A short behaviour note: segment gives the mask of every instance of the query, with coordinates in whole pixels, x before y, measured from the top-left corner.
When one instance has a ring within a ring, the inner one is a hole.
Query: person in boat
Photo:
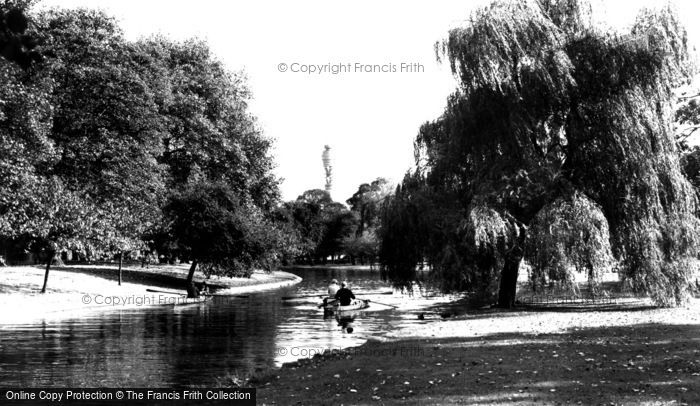
[[[355,295],[352,292],[348,287],[348,283],[344,280],[341,285],[341,289],[338,290],[334,296],[341,306],[347,306],[351,304],[353,299],[355,299]]]
[[[206,296],[210,294],[208,285],[207,285],[206,281],[203,281],[200,289],[199,290],[199,295],[202,296]]]
[[[332,279],[328,287],[328,296],[332,298],[336,296],[335,295],[340,288],[340,286],[337,279]]]
[[[332,279],[328,287],[328,297],[324,298],[323,302],[324,306],[330,303],[336,302],[335,301],[335,295],[339,289],[340,287],[339,283],[338,283],[337,279]]]

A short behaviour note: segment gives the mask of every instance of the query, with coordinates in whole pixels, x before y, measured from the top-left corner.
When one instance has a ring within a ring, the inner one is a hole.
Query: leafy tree
[[[411,290],[413,282],[419,279],[416,269],[417,265],[429,257],[430,251],[428,246],[433,239],[429,233],[432,225],[436,220],[434,215],[437,211],[433,204],[435,200],[429,197],[429,190],[424,187],[425,178],[416,172],[409,172],[405,176],[401,184],[397,186],[396,191],[383,202],[381,212],[381,225],[378,230],[380,244],[378,252],[383,278],[389,278],[399,287]],[[445,291],[450,289],[444,286]]]
[[[76,240],[85,235],[87,217],[80,218],[80,210],[88,206],[80,196],[64,192],[63,183],[58,179],[45,176],[45,170],[53,165],[57,157],[57,151],[50,137],[50,129],[53,116],[50,101],[50,92],[52,88],[50,81],[35,72],[20,71],[20,66],[26,68],[29,61],[16,48],[22,39],[10,38],[10,43],[3,48],[3,54],[8,60],[0,59],[0,99],[1,103],[0,114],[0,236],[9,243],[19,239],[30,242],[34,251],[44,252],[47,262],[42,293],[46,291],[51,263],[59,248],[74,245]],[[19,23],[12,20],[20,17],[18,13],[9,12],[4,15],[2,30],[8,30],[17,35],[20,31],[12,25]],[[0,41],[7,40],[7,31],[0,35]],[[26,29],[26,20],[22,21],[21,33]]]
[[[352,197],[346,201],[351,210],[357,213],[359,217],[358,227],[356,232],[357,236],[362,236],[367,229],[375,228],[378,224],[380,206],[382,202],[391,192],[391,186],[387,180],[383,178],[378,178],[370,184],[365,183],[359,186],[358,191],[354,193]]]
[[[279,198],[278,181],[272,174],[274,164],[270,155],[271,141],[262,134],[247,106],[250,95],[243,75],[230,73],[212,55],[206,43],[199,41],[176,43],[157,37],[137,44],[145,58],[155,58],[161,65],[153,67],[155,80],[164,84],[170,92],[157,99],[159,112],[165,119],[165,135],[162,140],[164,150],[159,160],[167,166],[170,177],[170,188],[175,188],[198,176],[203,176],[213,182],[228,182],[241,198],[248,199],[266,212],[271,212]]]
[[[206,43],[195,41],[176,43],[161,37],[155,37],[135,44],[135,58],[148,74],[147,82],[153,90],[153,97],[162,126],[160,142],[161,150],[157,159],[165,168],[168,200],[179,199],[183,190],[199,186],[226,184],[238,200],[262,217],[262,222],[268,225],[274,216],[273,212],[278,200],[278,181],[272,174],[273,162],[269,152],[272,142],[262,134],[247,109],[247,101],[250,95],[242,75],[229,73],[212,55]],[[275,255],[290,254],[290,237],[274,226],[271,230],[280,241],[280,249],[269,247]],[[176,248],[183,236],[171,233],[160,233],[160,245],[169,247],[181,255],[188,255]],[[224,269],[216,269],[211,272],[222,273]],[[205,271],[211,267],[203,262]],[[241,259],[245,264],[251,261]]]
[[[382,178],[378,178],[369,184],[367,183],[360,185],[357,192],[355,192],[351,198],[346,201],[348,205],[357,218],[357,226],[354,236],[346,238],[343,244],[345,248],[345,252],[349,255],[354,263],[355,258],[359,258],[363,264],[365,259],[373,261],[378,251],[379,242],[376,231],[380,221],[380,213],[381,205],[386,198],[391,194],[392,187],[386,179]]]
[[[304,192],[299,196],[297,198],[296,202],[312,205],[316,207],[320,210],[333,203],[329,193],[327,191],[319,189],[312,189]]]
[[[279,216],[284,218],[289,230],[295,230],[290,234],[295,236],[300,257],[309,262],[316,260],[326,261],[327,257],[338,257],[346,253],[347,242],[354,236],[358,221],[355,213],[349,210],[341,203],[333,202],[328,192],[318,189],[314,189],[306,191],[294,201],[284,203],[278,208]]]
[[[123,260],[126,253],[143,250],[147,247],[146,240],[148,232],[161,223],[161,213],[159,205],[153,207],[148,205],[148,200],[140,201],[131,198],[130,200],[103,203],[101,209],[104,213],[104,226],[101,230],[101,237],[97,244],[101,252],[114,253],[118,256],[118,285],[122,284],[122,270]]]
[[[316,256],[321,258],[325,262],[326,258],[340,256],[344,253],[344,241],[349,237],[354,235],[357,224],[357,220],[354,214],[341,203],[335,202],[324,207],[321,213],[321,219],[323,227],[323,234],[316,249]]]
[[[84,192],[93,200],[104,219],[101,231],[102,238],[93,242],[90,246],[99,252],[119,254],[119,285],[122,279],[121,268],[124,252],[142,248],[142,234],[158,221],[164,192],[164,169],[157,160],[162,150],[163,119],[158,113],[154,92],[136,48],[125,40],[114,19],[100,12],[79,9],[75,10],[51,10],[40,15],[42,30],[47,36],[46,43],[52,50],[53,57],[48,59],[44,72],[56,81],[52,97],[54,116],[51,136],[57,149],[61,151],[60,158],[48,172],[60,177],[71,190]]]
[[[25,1],[21,0],[16,1],[8,0],[3,0],[0,4],[0,53],[5,59],[14,63],[24,69],[28,69],[34,62],[38,62],[42,60],[41,55],[36,48],[39,44],[39,40],[35,33],[29,33],[30,20],[26,14],[27,9],[32,2],[29,0]]]
[[[700,127],[700,90],[696,87],[689,87],[679,98],[679,102],[675,112],[676,138],[681,154],[681,166],[684,173],[698,193],[700,186],[700,148],[696,145],[691,147],[689,141]]]
[[[273,210],[270,217],[270,221],[274,224],[279,236],[279,245],[277,248],[279,251],[282,265],[288,265],[292,263],[298,258],[302,257],[307,251],[306,242],[302,239],[300,231],[297,227],[297,224],[287,203],[283,203]]]
[[[46,264],[44,280],[41,293],[45,293],[48,285],[50,266],[62,249],[84,250],[88,244],[100,241],[102,237],[98,232],[103,228],[97,215],[98,212],[88,197],[81,195],[66,188],[58,178],[51,178],[42,183],[37,196],[37,204],[35,212],[30,215],[26,225],[31,239],[31,249],[39,254],[43,254]]]
[[[312,262],[317,255],[319,245],[324,237],[326,231],[323,213],[329,205],[333,203],[328,192],[320,189],[315,189],[311,190],[307,190],[294,201],[286,202],[279,209],[280,215],[287,219],[289,226],[297,236],[299,255],[305,258],[308,262]]]
[[[532,283],[535,290],[544,287],[546,279],[553,281],[561,281],[571,289],[576,289],[571,270],[585,273],[588,277],[591,291],[595,293],[601,271],[609,269],[613,263],[608,222],[599,206],[583,195],[576,193],[569,198],[560,198],[542,208],[535,218],[529,231],[526,252],[529,263],[533,266]]]
[[[294,238],[295,252],[294,258],[289,258],[294,261],[301,258],[311,263],[314,250],[316,245],[315,240],[312,236],[311,225],[311,220],[312,216],[308,206],[302,203],[295,201],[289,201],[281,204],[274,212],[273,217],[280,226],[287,230],[288,234]]]
[[[686,88],[678,98],[678,103],[675,112],[676,137],[681,151],[688,151],[688,141],[700,127],[700,89],[691,86]]]
[[[378,253],[379,241],[375,230],[371,230],[359,236],[355,234],[345,238],[342,243],[342,249],[350,258],[353,264],[355,264],[355,260],[359,259],[360,263],[364,265],[366,260],[373,264]]]
[[[223,184],[202,183],[189,185],[181,194],[171,196],[164,209],[165,218],[169,221],[170,230],[175,237],[179,250],[185,252],[192,261],[187,279],[187,286],[192,282],[198,264],[202,265],[204,273],[228,276],[250,276],[254,268],[270,270],[277,265],[281,257],[277,249],[280,244],[280,235],[272,223],[266,220],[257,206],[241,201],[229,185]]]
[[[692,184],[696,191],[696,193],[700,193],[700,147],[694,146],[681,156],[681,166],[684,174]]]
[[[105,201],[138,199],[153,204],[161,193],[161,169],[156,160],[161,151],[162,121],[158,114],[152,90],[140,71],[139,63],[113,19],[99,12],[81,9],[77,10],[54,10],[41,15],[49,38],[47,42],[55,55],[48,65],[47,72],[56,82],[53,94],[54,118],[51,136],[61,152],[61,158],[51,171],[66,180],[69,187],[84,190],[92,196]]]
[[[161,243],[180,253],[192,253],[207,273],[234,274],[252,272],[252,265],[269,270],[281,256],[293,251],[294,239],[271,222],[278,197],[278,181],[272,173],[271,141],[263,136],[246,107],[250,95],[242,75],[228,73],[201,41],[175,43],[159,37],[134,43],[125,40],[115,20],[102,12],[81,9],[44,11],[36,16],[35,25],[50,56],[34,69],[24,71],[5,59],[0,60],[0,142],[0,237],[6,239],[26,238],[40,251],[49,253],[47,277],[51,259],[61,249],[72,248],[119,256],[119,280],[121,284],[121,260],[125,252],[144,248],[148,235],[160,230]],[[25,17],[0,6],[0,40],[24,47],[21,52],[30,52]],[[207,208],[207,197],[216,198],[211,207],[224,217],[218,227],[202,224],[189,207]],[[205,248],[181,233],[188,231],[220,237],[221,245]],[[173,207],[181,207],[185,211],[179,215]]]
[[[4,60],[0,60],[0,99],[2,103],[0,107],[0,235],[11,237],[30,232],[28,221],[38,204],[37,200],[40,194],[42,177],[41,169],[51,165],[55,161],[57,153],[49,137],[52,114],[48,96],[49,84],[41,78],[31,75],[27,75],[15,65]]]
[[[547,221],[579,209],[563,202],[581,202],[589,219],[599,218],[597,206],[607,220],[613,254],[620,262],[623,275],[639,290],[647,292],[661,305],[680,304],[688,290],[689,262],[696,253],[697,227],[695,195],[679,169],[678,155],[668,119],[673,88],[689,74],[685,33],[668,7],[657,12],[644,10],[627,36],[593,30],[584,1],[498,2],[475,12],[465,27],[455,28],[438,48],[447,57],[461,85],[449,99],[444,114],[437,120],[422,127],[416,140],[417,178],[424,179],[421,195],[428,200],[427,243],[421,245],[444,289],[472,289],[497,298],[499,306],[509,307],[514,304],[519,266],[528,249],[536,251],[527,255],[537,259],[541,245],[527,246],[528,236],[537,221]],[[582,251],[563,250],[574,269],[590,269],[586,261],[604,256],[605,246],[593,244]],[[396,262],[395,255],[382,259],[389,276],[403,282],[413,261]],[[604,226],[555,228],[557,233],[568,232],[589,234],[604,240]],[[400,214],[393,209],[387,223],[400,222]],[[533,242],[550,240],[536,233]],[[565,278],[560,271],[551,275]]]

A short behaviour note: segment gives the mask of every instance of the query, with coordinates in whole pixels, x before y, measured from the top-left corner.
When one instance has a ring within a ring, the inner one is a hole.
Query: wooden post
[[[119,255],[118,277],[118,285],[121,286],[122,284],[122,271],[123,255],[123,251],[120,250]]]

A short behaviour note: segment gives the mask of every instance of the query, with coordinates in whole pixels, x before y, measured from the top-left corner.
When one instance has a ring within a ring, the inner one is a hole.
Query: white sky
[[[278,175],[284,179],[281,190],[284,201],[294,199],[306,189],[323,188],[325,182],[321,156],[325,143],[332,147],[334,179],[333,199],[343,202],[352,195],[359,185],[381,176],[397,182],[413,164],[413,140],[420,125],[439,116],[454,85],[448,67],[435,62],[433,43],[445,37],[448,29],[466,18],[472,8],[489,3],[481,0],[406,1],[396,0],[342,2],[323,0],[286,1],[142,0],[43,0],[41,6],[101,8],[118,18],[128,38],[134,39],[159,32],[177,40],[195,37],[206,39],[214,53],[232,70],[245,70],[254,98],[251,107],[266,135],[276,140],[274,152]],[[278,64],[395,64],[399,69],[402,62],[423,64],[423,73],[380,73],[309,74],[278,71]],[[606,2],[603,14],[615,25],[631,24],[640,5],[660,3],[652,0]],[[676,3],[694,45],[700,37],[696,20],[700,6],[693,0],[681,0]]]

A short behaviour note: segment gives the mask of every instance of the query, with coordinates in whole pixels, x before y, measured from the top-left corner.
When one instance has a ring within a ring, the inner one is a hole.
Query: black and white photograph
[[[0,0],[0,405],[610,405],[700,405],[700,5],[695,0],[479,0],[338,2],[317,0]]]

